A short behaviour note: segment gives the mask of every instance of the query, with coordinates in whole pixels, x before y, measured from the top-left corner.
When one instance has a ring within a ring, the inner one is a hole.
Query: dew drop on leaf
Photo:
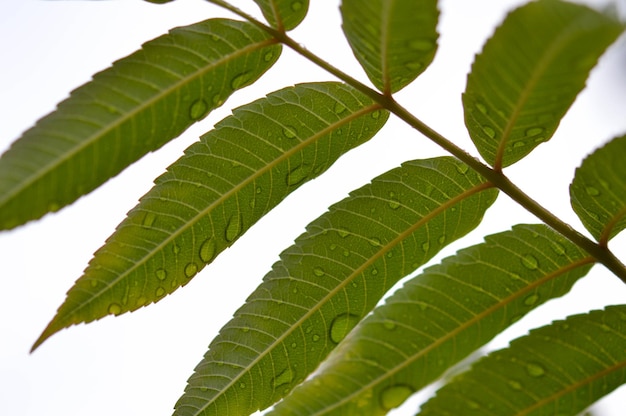
[[[142,225],[147,227],[151,227],[154,223],[156,219],[156,214],[155,214],[152,212],[147,212],[144,217],[143,220]]]
[[[385,320],[383,324],[384,328],[388,330],[395,330],[396,328],[396,323],[390,320]]]
[[[296,1],[291,4],[291,8],[293,12],[299,11],[302,7],[302,3],[300,1]]]
[[[522,390],[523,388],[522,384],[517,381],[513,380],[509,380],[511,381],[508,381],[508,384],[511,389],[518,391]]]
[[[419,306],[420,310],[424,311],[428,308],[428,304],[422,301],[418,301],[417,303],[416,301],[418,308]]]
[[[532,306],[536,304],[539,299],[539,295],[535,294],[532,294],[525,298],[524,303],[524,304],[528,306]]]
[[[109,314],[118,315],[121,313],[122,309],[120,305],[116,303],[111,303],[108,308],[108,312]]]
[[[184,270],[185,275],[187,278],[191,278],[197,274],[198,270],[198,268],[196,264],[192,262],[187,264]]]
[[[271,50],[264,55],[264,61],[267,62],[271,61],[273,59],[274,55],[274,54]]]
[[[287,185],[291,186],[299,184],[307,178],[310,172],[310,168],[305,165],[301,165],[296,167],[289,172],[287,176]]]
[[[525,132],[526,136],[531,137],[539,135],[543,133],[544,131],[545,130],[541,127],[534,127],[527,129]]]
[[[430,247],[430,245],[428,241],[426,242],[421,245],[422,249],[424,252],[428,252],[428,251]]]
[[[325,271],[320,267],[315,267],[313,270],[314,275],[320,277],[324,276],[325,275]]]
[[[282,131],[284,136],[289,139],[291,139],[296,138],[297,134],[297,130],[292,126],[284,126]]]
[[[165,293],[165,289],[162,287],[158,287],[155,293],[156,297],[162,297]]]
[[[525,146],[525,142],[522,140],[517,140],[519,141],[515,141],[512,146],[514,147],[512,148],[519,148]]]
[[[489,137],[491,138],[495,138],[495,131],[492,127],[488,126],[483,126],[482,128],[484,133]]]
[[[596,188],[592,186],[587,186],[586,189],[587,194],[591,196],[598,196],[600,195],[600,191]]]
[[[199,120],[205,116],[209,108],[207,103],[202,99],[198,99],[191,104],[189,112],[189,115],[192,120]]]
[[[390,410],[399,406],[409,397],[413,394],[413,389],[407,385],[401,384],[399,385],[390,386],[386,388],[381,392],[380,401],[382,408],[386,410]]]
[[[166,279],[167,275],[166,269],[160,268],[156,270],[155,274],[157,278],[157,279],[162,281]]]
[[[567,252],[566,251],[565,247],[561,244],[557,242],[552,242],[551,245],[552,250],[557,254],[559,255],[563,255]]]
[[[477,101],[475,104],[476,109],[481,113],[486,115],[487,113],[488,115],[488,110],[486,106],[481,102]]]
[[[371,237],[370,239],[369,237],[369,242],[371,246],[377,247],[381,246],[381,241],[380,239],[375,237]]]
[[[232,242],[239,236],[242,231],[242,220],[240,215],[236,214],[229,219],[225,232],[225,238],[227,242]]]
[[[320,337],[320,336],[316,334],[315,333],[312,337],[313,342],[315,342],[319,341]]]
[[[374,110],[376,111],[372,112],[371,116],[373,119],[377,119],[380,118],[381,112],[380,110]]]
[[[334,106],[334,111],[336,114],[340,114],[344,112],[346,110],[346,106],[342,103],[340,102],[336,102]]]
[[[339,315],[333,319],[330,329],[330,338],[334,343],[338,343],[356,326],[360,319],[357,315],[352,314],[348,313],[344,313]]]
[[[545,370],[541,365],[533,363],[528,363],[526,366],[526,370],[529,375],[533,377],[540,377],[544,375],[545,374]]]
[[[535,270],[539,267],[539,263],[537,259],[532,255],[530,254],[526,254],[528,255],[524,255],[521,259],[521,262],[524,267],[530,270]]]
[[[341,228],[337,230],[338,235],[342,238],[345,238],[350,235],[350,233],[347,229]]]
[[[199,253],[200,258],[203,262],[208,263],[212,260],[215,254],[216,250],[216,246],[214,238],[209,238],[201,245]]]
[[[389,200],[388,204],[391,209],[398,209],[400,205],[400,203],[399,201],[395,199],[390,199],[392,200]]]
[[[249,72],[244,72],[234,77],[231,82],[231,88],[234,90],[239,88],[246,84],[250,79],[250,75]]]
[[[284,370],[275,377],[272,379],[272,383],[271,383],[274,388],[290,383],[291,383],[294,377],[294,372],[290,369],[292,368],[287,368]]]
[[[458,164],[456,167],[456,169],[459,173],[464,175],[468,172],[469,168],[469,166],[465,164]]]
[[[408,45],[410,49],[422,52],[427,52],[431,50],[435,47],[435,45],[433,41],[429,39],[415,39],[410,41]]]

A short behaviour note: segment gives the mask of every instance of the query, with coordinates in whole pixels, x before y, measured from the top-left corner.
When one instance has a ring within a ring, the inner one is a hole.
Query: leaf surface
[[[36,343],[35,347],[52,334],[65,327],[82,322],[89,322],[109,314],[118,315],[157,301],[185,284],[267,212],[299,186],[322,173],[342,154],[371,138],[387,120],[388,114],[370,99],[352,88],[340,83],[313,83],[284,89],[237,109],[198,142],[187,149],[184,156],[168,168],[168,172],[157,179],[155,185],[140,201],[102,247],[95,254],[84,274],[72,288],[57,314]]]
[[[623,160],[626,153],[626,136],[621,136],[613,140],[587,157],[576,171],[574,179],[570,187],[570,196],[572,206],[584,225],[594,237],[604,244],[626,227],[626,165]]]
[[[274,27],[280,30],[291,30],[298,26],[305,17],[308,11],[309,4],[309,0],[254,0],[261,10],[268,22]]]
[[[487,242],[460,251],[410,280],[371,315],[332,353],[318,374],[277,405],[271,415],[341,415],[354,414],[381,415],[398,406],[412,394],[437,379],[449,368],[486,343],[522,316],[547,300],[566,294],[577,279],[587,273],[593,260],[575,246],[544,225],[517,225],[513,230],[485,237]]]
[[[437,48],[438,33],[436,29],[439,14],[436,0],[343,0],[341,7],[344,32],[357,59],[374,85],[385,93],[394,93],[407,85],[426,69],[433,59]]]
[[[349,197],[331,207],[329,211],[310,224],[293,246],[284,251],[263,282],[212,342],[207,353],[190,378],[185,393],[176,406],[176,415],[241,415],[270,406],[307,377],[324,358],[373,307],[395,283],[428,260],[444,246],[467,233],[480,222],[485,211],[495,199],[497,192],[464,164],[450,157],[408,162],[376,178],[369,184],[351,193]]]
[[[436,396],[425,404],[420,415],[533,415],[576,415],[594,402],[623,384],[626,377],[626,305],[608,306],[605,310],[573,316],[548,326],[533,330],[529,335],[512,341],[510,347],[491,354],[474,365],[468,372],[461,374],[438,392]]]
[[[206,116],[209,111],[221,105],[232,92],[253,82],[278,59],[282,48],[263,31],[252,24],[223,19],[212,19],[185,27],[175,28],[165,35],[144,44],[141,50],[114,63],[112,67],[95,75],[92,81],[73,91],[68,99],[59,104],[57,110],[40,120],[9,148],[0,160],[0,229],[9,229],[61,208],[94,189],[148,152],[155,150],[180,134],[192,124]]]
[[[583,6],[558,1],[544,0],[529,3],[513,11],[485,44],[483,50],[476,58],[468,78],[463,100],[465,123],[475,145],[483,158],[497,169],[513,164],[531,152],[535,147],[551,138],[561,119],[584,86],[589,73],[603,52],[623,31],[623,25],[607,16]]]

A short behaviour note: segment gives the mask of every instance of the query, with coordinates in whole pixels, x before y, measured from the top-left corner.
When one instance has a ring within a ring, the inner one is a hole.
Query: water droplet
[[[519,148],[525,146],[525,142],[523,140],[520,140],[513,142],[512,147],[515,148]]]
[[[272,385],[274,388],[287,384],[291,383],[294,377],[294,372],[288,367],[272,379]]]
[[[292,3],[291,6],[292,11],[299,11],[302,7],[302,3],[300,1],[296,1]]]
[[[534,256],[530,254],[526,254],[521,258],[521,262],[524,267],[530,270],[535,270],[537,269],[539,265],[538,261]]]
[[[376,111],[372,112],[371,117],[374,119],[379,119],[381,115],[381,111],[379,110],[374,110]]]
[[[399,208],[400,204],[400,203],[398,200],[394,199],[390,199],[388,203],[389,207],[394,210]]]
[[[536,304],[539,299],[539,295],[537,294],[532,294],[525,298],[524,303],[524,304],[528,306],[532,306]]]
[[[99,283],[98,281],[94,279],[95,280],[91,280],[90,283],[91,287],[96,287]]]
[[[308,176],[311,170],[309,166],[305,165],[301,165],[292,169],[287,176],[287,185],[291,186],[296,185],[304,181]]]
[[[229,242],[233,242],[241,233],[243,224],[241,216],[235,213],[230,219],[227,225],[225,232],[225,239]]]
[[[413,49],[414,50],[422,52],[426,52],[431,51],[434,47],[435,45],[433,41],[429,39],[414,39],[409,42],[409,48]]]
[[[319,341],[320,337],[320,336],[316,334],[315,333],[312,337],[313,342],[315,342]]]
[[[198,99],[191,104],[189,112],[189,115],[192,120],[198,120],[202,118],[207,114],[209,107],[207,103],[202,99]]]
[[[162,297],[165,293],[165,289],[162,287],[158,287],[155,292],[156,297]]]
[[[416,303],[420,310],[424,311],[428,308],[428,304],[422,301],[421,301],[416,302]]]
[[[518,382],[514,380],[510,380],[509,382],[508,380],[508,384],[511,389],[518,391],[522,390],[523,386]]]
[[[559,255],[563,255],[567,252],[566,251],[565,247],[561,244],[557,242],[551,242],[551,247],[554,252]]]
[[[430,245],[428,241],[424,243],[423,242],[422,246],[421,246],[424,252],[428,252],[428,251],[430,247]]]
[[[411,71],[420,71],[424,66],[425,65],[421,62],[417,61],[412,61],[414,62],[409,62],[405,64],[406,68],[410,70]]]
[[[240,384],[239,382],[239,386],[241,389],[245,389],[246,388],[246,384],[242,382]]]
[[[213,95],[212,101],[215,107],[219,107],[220,106],[224,103],[224,99],[218,94],[217,93],[214,97]]]
[[[337,230],[338,235],[342,238],[345,238],[350,235],[350,232],[346,229],[341,228]]]
[[[320,277],[324,276],[325,275],[325,271],[320,267],[315,267],[313,270],[314,275]]]
[[[604,332],[611,332],[612,330],[608,325],[604,324],[603,325],[602,323],[601,328]]]
[[[376,275],[379,273],[377,268],[373,268],[371,272],[371,274],[375,276]]]
[[[350,255],[350,251],[346,249],[346,250],[343,251],[343,256],[345,257],[349,257]]]
[[[477,101],[475,104],[476,109],[483,114],[488,114],[488,110],[486,106],[481,102]]]
[[[292,348],[297,348],[297,343],[293,342],[291,345]]]
[[[292,139],[297,137],[297,130],[292,126],[284,126],[282,131],[284,136],[289,139]]]
[[[143,226],[150,227],[153,225],[156,219],[156,214],[152,212],[147,212],[144,217],[142,222]]]
[[[245,85],[250,81],[251,77],[249,72],[244,72],[234,77],[231,82],[231,88],[234,90],[240,88]]]
[[[272,51],[268,51],[264,56],[264,60],[265,62],[269,62],[273,59],[274,55],[274,52]]]
[[[598,196],[600,195],[600,191],[596,188],[592,186],[588,186],[585,188],[588,195],[593,196]]]
[[[360,319],[357,315],[352,314],[348,313],[338,315],[332,322],[329,335],[331,340],[336,343],[338,343],[356,326]]]
[[[346,106],[342,103],[340,102],[336,102],[334,106],[334,111],[336,114],[340,114],[344,112],[346,110]]]
[[[122,312],[122,309],[120,305],[116,303],[111,303],[108,308],[108,312],[109,314],[118,315]]]
[[[399,406],[409,397],[413,394],[413,390],[410,386],[402,384],[391,386],[386,388],[381,392],[380,401],[381,406],[386,410],[390,410]]]
[[[487,136],[491,138],[495,138],[495,131],[492,127],[488,126],[482,126],[483,131]]]
[[[527,129],[525,132],[526,136],[531,137],[539,135],[543,133],[544,132],[544,128],[540,127],[534,127]]]
[[[381,240],[375,237],[371,237],[370,239],[369,237],[369,242],[371,246],[377,247],[381,246]]]
[[[213,238],[208,239],[201,245],[199,253],[200,258],[203,262],[208,263],[212,260],[215,255],[216,250],[216,246],[215,241]]]
[[[244,333],[248,333],[250,330],[250,328],[248,327],[244,327],[242,328],[241,328]]]
[[[461,174],[464,175],[468,172],[469,168],[469,166],[465,164],[459,164],[456,166],[456,170]]]
[[[544,375],[545,374],[545,370],[541,365],[532,363],[528,363],[526,366],[526,370],[529,375],[533,377],[539,377]]]
[[[439,244],[443,245],[445,243],[446,239],[446,235],[441,235],[438,239]]]
[[[156,270],[155,274],[158,280],[165,280],[167,276],[167,273],[165,269],[161,268],[160,268]]]
[[[197,274],[198,270],[198,268],[196,264],[192,262],[187,264],[184,270],[185,275],[189,278],[191,278]]]
[[[172,251],[175,255],[179,254],[180,250],[180,247],[178,245],[174,244],[172,247]]]
[[[395,330],[396,328],[396,323],[390,320],[385,320],[383,323],[384,328],[388,330]]]

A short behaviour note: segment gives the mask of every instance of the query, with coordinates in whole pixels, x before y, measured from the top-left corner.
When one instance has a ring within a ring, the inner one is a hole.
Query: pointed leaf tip
[[[114,63],[112,67],[95,75],[92,81],[73,91],[68,99],[59,104],[57,110],[40,120],[19,139],[0,157],[0,229],[10,229],[60,209],[96,188],[150,151],[156,150],[223,103],[234,91],[254,82],[278,59],[282,49],[268,34],[251,23],[222,19],[213,19],[174,29],[167,34],[146,43],[139,51]]]
[[[561,119],[585,85],[587,77],[606,48],[625,30],[620,22],[584,6],[558,1],[534,1],[511,12],[485,45],[481,53],[477,55],[468,78],[463,100],[465,123],[475,145],[483,158],[494,167],[501,168],[511,165],[530,153],[535,147],[551,138]]]
[[[399,91],[410,83],[427,68],[434,58],[437,47],[438,34],[436,29],[439,13],[436,0],[343,0],[341,7],[344,32],[357,59],[374,85],[384,93],[393,93]]]
[[[69,291],[66,299],[36,345],[60,329],[83,322],[90,322],[107,315],[119,315],[158,301],[187,283],[221,252],[231,245],[260,218],[301,185],[323,173],[342,155],[373,137],[386,122],[388,114],[369,98],[345,84],[329,82],[302,84],[275,92],[262,99],[236,109],[198,142],[187,149],[184,156],[169,167],[167,172],[155,181],[155,186],[146,194],[96,253],[82,276]]]

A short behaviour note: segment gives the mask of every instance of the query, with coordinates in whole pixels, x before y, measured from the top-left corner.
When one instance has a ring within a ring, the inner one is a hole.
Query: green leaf
[[[623,25],[611,18],[583,6],[551,0],[544,0],[529,3],[510,13],[503,23],[486,43],[483,50],[476,58],[469,75],[463,99],[465,122],[473,142],[484,159],[498,169],[513,164],[531,152],[535,147],[551,138],[561,119],[584,86],[590,71],[604,51],[623,32]]]
[[[269,68],[280,56],[281,46],[254,24],[223,19],[214,19],[176,29],[143,45],[141,50],[113,64],[111,68],[95,75],[92,81],[73,91],[68,99],[59,104],[57,110],[42,119],[13,144],[0,160],[0,229],[9,229],[61,208],[94,189],[148,152],[153,151],[180,134],[192,124],[206,116],[210,110],[221,105],[232,92],[253,82]]]
[[[209,350],[190,378],[185,393],[176,406],[176,415],[233,415],[246,414],[271,405],[307,377],[329,353],[399,279],[410,273],[433,256],[444,246],[467,233],[480,222],[485,211],[495,199],[498,192],[464,164],[450,157],[408,162],[374,179],[372,183],[356,190],[307,227],[307,231],[296,240],[294,245],[281,254],[281,259],[211,344]]]
[[[291,30],[298,26],[305,17],[308,11],[309,4],[309,0],[254,0],[261,10],[266,19],[271,25],[279,30]]]
[[[578,279],[587,273],[593,260],[575,246],[544,225],[517,225],[513,230],[486,237],[486,242],[463,250],[410,280],[362,323],[328,359],[319,374],[296,390],[275,407],[275,415],[346,415],[350,414],[381,415],[398,406],[412,394],[437,379],[449,368],[486,343],[522,316],[549,299],[565,294]]]
[[[436,52],[438,34],[436,29],[439,14],[436,0],[343,0],[341,7],[344,32],[357,59],[374,85],[383,92],[389,94],[398,91],[410,83],[427,68],[432,61]]]
[[[570,187],[570,194],[572,207],[588,231],[604,245],[626,227],[626,165],[623,160],[626,153],[626,135],[613,140],[587,157],[576,171],[574,179]]]
[[[184,156],[168,168],[168,172],[157,179],[154,187],[144,196],[102,248],[97,251],[83,275],[69,292],[66,300],[33,348],[60,329],[82,322],[89,322],[109,314],[118,315],[157,301],[186,283],[266,213],[300,185],[324,172],[339,156],[371,138],[387,120],[388,114],[370,99],[352,88],[339,83],[318,83],[286,88],[236,110],[186,151]]]
[[[597,400],[623,384],[626,377],[626,305],[608,306],[605,310],[574,316],[545,327],[531,331],[529,335],[513,341],[510,347],[491,354],[477,363],[467,372],[462,374],[438,391],[437,396],[425,404],[420,415],[517,415],[576,415]]]

